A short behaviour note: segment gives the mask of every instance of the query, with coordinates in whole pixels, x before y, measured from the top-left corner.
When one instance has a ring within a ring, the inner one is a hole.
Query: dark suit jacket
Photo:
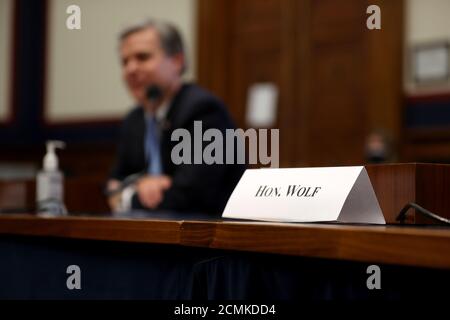
[[[230,195],[245,169],[244,165],[208,164],[187,164],[175,165],[171,160],[172,148],[180,142],[171,140],[172,132],[178,128],[184,128],[190,132],[192,138],[191,142],[194,146],[194,121],[202,121],[203,132],[210,128],[217,128],[223,133],[225,147],[225,129],[235,127],[225,107],[220,100],[208,92],[193,84],[185,84],[173,99],[166,117],[161,126],[161,157],[164,174],[171,176],[172,180],[172,187],[165,192],[164,199],[157,209],[219,214],[221,213]],[[111,178],[122,180],[129,175],[140,172],[145,172],[148,166],[144,150],[144,143],[145,127],[144,112],[141,107],[137,107],[128,114],[122,125],[116,161],[111,174]],[[133,209],[144,209],[136,194],[133,199]],[[226,155],[226,151],[224,147],[224,160]],[[192,148],[192,158],[194,153]]]

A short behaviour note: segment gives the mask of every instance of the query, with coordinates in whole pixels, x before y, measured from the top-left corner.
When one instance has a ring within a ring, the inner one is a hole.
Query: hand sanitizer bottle
[[[36,196],[38,213],[41,213],[51,215],[66,215],[67,211],[64,204],[64,177],[62,172],[58,168],[58,159],[55,152],[55,148],[64,148],[65,146],[64,142],[58,141],[47,141],[47,152],[43,161],[43,169],[39,171],[37,177]]]

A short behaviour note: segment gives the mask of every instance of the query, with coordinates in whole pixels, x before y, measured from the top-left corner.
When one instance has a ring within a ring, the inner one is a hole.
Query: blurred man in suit
[[[222,164],[185,164],[175,165],[171,159],[172,148],[178,143],[171,140],[172,132],[179,127],[189,131],[193,137],[194,121],[202,121],[203,129],[216,128],[224,134],[226,129],[235,127],[231,118],[222,102],[207,91],[193,84],[184,84],[181,77],[186,68],[186,63],[182,39],[176,28],[168,23],[156,21],[150,21],[125,30],[120,37],[120,53],[124,80],[137,105],[126,117],[122,125],[116,160],[107,187],[109,194],[109,203],[113,211],[125,211],[133,209],[168,210],[214,213],[221,213],[231,192],[245,169],[243,165]]]

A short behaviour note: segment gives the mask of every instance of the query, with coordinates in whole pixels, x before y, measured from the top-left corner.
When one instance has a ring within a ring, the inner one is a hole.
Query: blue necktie
[[[162,175],[162,166],[161,161],[160,146],[158,125],[155,116],[147,116],[146,119],[146,129],[145,146],[146,156],[149,163],[147,173],[151,175]]]

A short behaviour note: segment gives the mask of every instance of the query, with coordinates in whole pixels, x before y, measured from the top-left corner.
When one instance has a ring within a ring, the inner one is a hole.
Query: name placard
[[[366,170],[363,166],[349,167],[296,168],[288,169],[247,169],[229,199],[222,216],[226,218],[289,222],[334,222],[385,224],[385,220]]]

